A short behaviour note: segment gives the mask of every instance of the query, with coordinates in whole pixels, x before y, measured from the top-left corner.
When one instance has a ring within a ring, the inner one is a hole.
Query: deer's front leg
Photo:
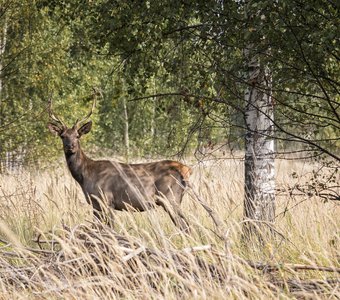
[[[104,196],[104,201],[103,199],[91,194],[90,201],[91,206],[92,204],[94,218],[104,224],[108,225],[113,226],[114,222],[113,223],[114,218],[113,211],[113,207],[111,208],[108,204],[111,202],[106,198],[108,197]]]

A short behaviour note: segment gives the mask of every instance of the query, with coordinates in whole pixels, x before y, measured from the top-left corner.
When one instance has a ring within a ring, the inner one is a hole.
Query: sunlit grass
[[[173,224],[167,214],[160,208],[141,213],[114,212],[114,229],[100,228],[93,221],[91,210],[79,188],[66,169],[60,168],[52,171],[28,172],[0,176],[0,260],[3,264],[0,270],[0,298],[9,299],[21,298],[66,299],[177,299],[222,299],[226,297],[233,299],[250,298],[267,299],[290,298],[294,294],[283,284],[292,280],[324,280],[329,277],[334,278],[340,275],[317,270],[290,270],[284,269],[269,273],[253,269],[243,261],[277,265],[298,264],[339,268],[340,228],[340,210],[338,202],[330,201],[325,203],[315,196],[289,194],[289,187],[305,182],[314,166],[306,162],[277,161],[277,186],[280,190],[277,196],[276,238],[266,243],[261,250],[247,246],[242,242],[243,184],[243,162],[239,160],[220,160],[193,165],[194,172],[192,179],[194,189],[224,223],[225,240],[219,239],[219,229],[208,214],[189,190],[186,194],[181,207],[191,225],[191,232],[187,234],[179,231]],[[123,262],[127,254],[117,236],[123,237],[132,244],[136,243],[154,251],[158,264],[150,257],[140,254],[133,258],[133,267],[136,273],[134,278],[129,267]],[[222,282],[206,273],[196,261],[196,254],[185,254],[191,247],[204,247],[196,253],[199,258],[210,264],[218,266],[224,277]],[[14,276],[16,282],[11,282],[4,274],[6,268],[15,273],[14,266],[25,265],[35,270],[30,274],[31,285],[24,282],[29,279]],[[315,294],[307,289],[296,291],[296,295],[335,298],[339,296],[339,286],[325,285],[323,293]],[[37,238],[41,241],[55,241],[54,245],[39,243],[43,249],[57,251],[59,256],[55,256],[49,263],[40,254],[28,252],[27,248],[38,248]],[[276,280],[283,281],[281,289],[272,283]],[[183,265],[181,270],[179,262],[172,258],[176,254]],[[8,257],[14,253],[19,253],[17,257]],[[105,262],[105,271],[99,266]]]

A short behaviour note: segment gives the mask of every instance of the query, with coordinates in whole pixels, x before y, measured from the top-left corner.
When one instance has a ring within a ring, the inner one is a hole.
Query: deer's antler
[[[49,117],[59,125],[60,125],[64,128],[66,127],[62,120],[54,113],[53,114],[52,107],[52,98],[50,97],[48,101],[48,109]]]
[[[74,126],[75,128],[79,128],[80,124],[88,120],[92,114],[96,106],[96,99],[97,95],[101,95],[100,91],[94,88],[93,89],[93,96],[92,94],[93,100],[92,107],[90,111],[83,119],[79,120],[77,120]]]

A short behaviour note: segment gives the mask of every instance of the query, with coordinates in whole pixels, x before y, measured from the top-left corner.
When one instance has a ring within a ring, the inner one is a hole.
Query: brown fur
[[[174,167],[181,175],[184,181],[189,181],[189,178],[192,172],[192,169],[189,167],[180,163],[175,161],[171,161],[170,166]]]
[[[174,223],[184,229],[186,229],[187,225],[183,216],[179,209],[179,205],[182,201],[183,193],[189,179],[191,172],[190,167],[175,161],[167,160],[155,162],[138,164],[127,164],[106,160],[93,160],[86,156],[80,146],[79,140],[82,135],[88,133],[91,129],[92,123],[88,122],[79,128],[77,124],[71,128],[67,128],[64,124],[61,129],[61,127],[52,123],[48,126],[52,133],[60,136],[63,142],[65,155],[68,167],[73,177],[80,185],[88,202],[93,206],[94,213],[98,218],[103,218],[103,208],[100,199],[105,199],[107,205],[116,210],[124,210],[130,207],[138,211],[142,211],[153,208],[157,205],[162,206],[168,213]]]

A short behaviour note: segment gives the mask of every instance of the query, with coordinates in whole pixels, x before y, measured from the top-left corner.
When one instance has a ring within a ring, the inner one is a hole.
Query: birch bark
[[[6,18],[5,18],[3,27],[0,33],[0,129],[3,124],[3,74],[3,62],[7,39],[7,22]],[[3,159],[1,159],[3,155],[3,149],[1,143],[0,144],[0,172],[1,174],[4,170],[5,166],[3,166]]]
[[[245,93],[245,100],[246,104],[245,111],[245,120],[247,132],[245,138],[245,188],[244,211],[244,217],[250,221],[245,223],[249,234],[255,233],[260,236],[265,233],[270,226],[268,223],[273,223],[275,218],[275,152],[273,135],[274,133],[274,109],[271,90],[272,80],[268,70],[260,62],[259,58],[252,53],[251,49],[247,49],[245,53],[248,60],[248,87]]]
[[[2,105],[3,91],[3,60],[6,47],[7,37],[7,24],[6,19],[5,19],[3,27],[0,34],[0,110]],[[0,127],[2,124],[2,118],[0,118]]]
[[[128,164],[129,160],[130,149],[129,134],[129,125],[128,112],[127,105],[125,97],[123,99],[123,104],[124,122],[124,139],[125,153],[126,161]]]

